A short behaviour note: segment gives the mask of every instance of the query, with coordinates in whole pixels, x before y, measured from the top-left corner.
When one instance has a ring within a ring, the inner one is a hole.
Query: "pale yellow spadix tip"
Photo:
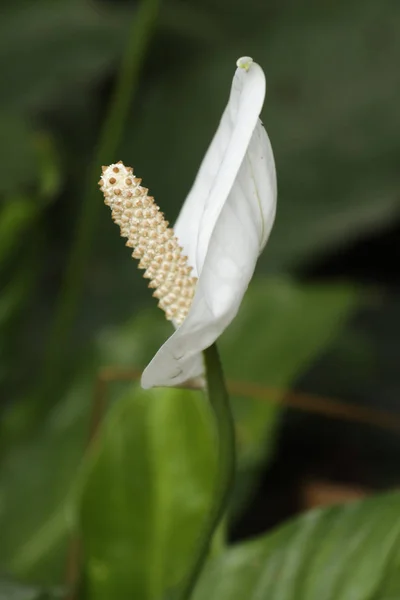
[[[253,59],[250,57],[242,57],[238,59],[236,63],[237,67],[240,68],[245,69],[243,70],[248,71],[250,67],[253,62]]]

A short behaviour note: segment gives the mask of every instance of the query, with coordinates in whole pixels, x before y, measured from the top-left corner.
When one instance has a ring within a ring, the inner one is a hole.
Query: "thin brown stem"
[[[77,596],[77,585],[79,580],[81,557],[81,543],[79,537],[75,533],[70,538],[67,554],[65,577],[65,581],[68,583],[67,588],[68,590],[66,600],[76,600]]]
[[[266,386],[249,382],[232,380],[228,380],[228,391],[233,395],[246,396],[261,402],[272,402],[304,412],[318,414],[327,417],[365,424],[396,432],[400,432],[400,417],[385,411],[351,405],[337,399],[324,397],[317,395],[281,389]],[[96,386],[99,391],[101,401],[105,403],[108,387],[112,382],[135,381],[140,380],[141,370],[115,367],[106,367],[98,373]]]

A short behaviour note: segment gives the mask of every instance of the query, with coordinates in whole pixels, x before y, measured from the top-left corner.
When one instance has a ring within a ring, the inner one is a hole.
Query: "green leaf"
[[[260,467],[272,456],[279,417],[283,408],[277,403],[292,383],[331,342],[343,324],[345,319],[358,303],[359,295],[354,288],[347,286],[316,285],[300,286],[281,280],[253,280],[245,297],[238,316],[220,340],[221,356],[228,379],[262,384],[266,387],[265,402],[251,397],[251,387],[246,395],[232,397],[237,427],[239,466],[235,504],[236,511],[246,499],[254,486]]]
[[[220,558],[209,565],[198,585],[193,600],[277,600],[381,600],[398,599],[399,581],[398,564],[393,561],[398,556],[400,537],[400,523],[398,517],[400,506],[400,497],[398,493],[392,493],[345,506],[313,511],[280,528],[276,531],[254,541],[233,547]],[[389,595],[386,582],[388,578],[394,595]]]
[[[172,330],[159,310],[140,313],[122,327],[100,331],[96,352],[82,360],[82,371],[75,378],[67,392],[61,391],[48,417],[25,444],[16,448],[12,446],[13,433],[29,416],[32,406],[28,397],[25,402],[12,406],[9,413],[2,418],[0,438],[5,445],[3,462],[0,468],[0,526],[2,541],[0,545],[0,566],[19,577],[32,577],[47,584],[57,583],[64,572],[67,536],[75,506],[74,485],[86,445],[96,374],[102,366],[143,368]],[[221,340],[222,359],[229,377],[286,388],[330,342],[330,337],[355,301],[355,293],[345,288],[302,286],[283,281],[259,281],[254,280],[236,320]],[[237,504],[246,499],[257,474],[259,466],[269,455],[278,409],[275,404],[261,404],[248,398],[234,398],[241,465]],[[110,400],[118,398],[127,383],[109,384],[107,396]],[[30,497],[30,511],[26,510],[26,497]],[[250,472],[249,483],[243,480]]]
[[[73,520],[75,502],[74,487],[78,468],[83,459],[88,437],[96,375],[102,366],[112,365],[122,367],[145,364],[161,341],[167,324],[161,313],[155,315],[143,312],[120,329],[103,330],[94,353],[82,360],[82,370],[70,385],[69,389],[57,398],[54,407],[46,419],[25,443],[13,446],[13,431],[18,436],[20,426],[32,412],[31,397],[10,407],[10,411],[2,417],[0,439],[4,445],[0,472],[0,567],[18,577],[33,578],[47,585],[58,583],[64,574],[68,536]],[[110,400],[120,394],[121,385],[109,385],[106,398]],[[29,510],[26,510],[26,497],[29,497]]]
[[[137,391],[131,397],[119,402],[100,442],[101,447],[85,487],[82,520],[91,599],[138,597],[155,600],[178,583],[183,573],[210,499],[211,487],[212,459],[210,434],[196,415],[195,406],[187,392],[168,390],[146,393]],[[284,386],[329,340],[334,330],[356,301],[356,294],[349,288],[301,288],[281,282],[259,282],[254,284],[243,306],[243,317],[239,317],[227,334],[225,340],[227,371],[238,377],[248,377],[277,386]],[[274,428],[279,406],[245,398],[235,398],[239,435],[239,454],[242,460],[242,477],[248,477],[248,466],[259,465],[265,454],[265,438]],[[193,487],[200,501],[200,480],[204,486],[202,508],[192,514]],[[263,326],[260,336],[260,321]]]
[[[100,438],[86,477],[83,494],[81,520],[86,563],[88,595],[91,600],[115,598],[139,598],[143,600],[158,600],[166,590],[174,588],[181,580],[191,560],[203,521],[210,508],[215,465],[214,443],[208,406],[202,394],[174,389],[146,391],[134,388],[129,395],[115,404]]]

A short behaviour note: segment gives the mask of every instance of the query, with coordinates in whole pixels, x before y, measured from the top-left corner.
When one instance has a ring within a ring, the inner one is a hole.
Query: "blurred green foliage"
[[[55,386],[49,394],[39,394],[47,366],[48,342],[69,257],[82,224],[85,182],[96,153],[118,66],[140,3],[97,0],[16,0],[3,8],[0,24],[0,286],[1,463],[0,468],[0,566],[7,574],[43,584],[62,584],[69,534],[81,523],[85,544],[85,570],[90,598],[127,597],[156,600],[168,588],[177,584],[209,499],[209,480],[213,467],[209,432],[202,402],[187,391],[146,393],[116,382],[108,389],[110,411],[95,448],[84,461],[96,374],[105,365],[142,368],[171,331],[155,307],[99,197],[93,209],[79,262],[83,275],[67,308],[70,322],[56,354]],[[399,298],[376,300],[375,328],[356,331],[345,320],[356,307],[370,303],[370,293],[346,284],[306,284],[297,280],[300,272],[360,237],[390,225],[399,214],[400,97],[400,4],[394,0],[339,0],[335,2],[258,0],[163,0],[146,52],[138,58],[140,76],[116,158],[133,166],[171,221],[177,215],[225,104],[237,57],[246,53],[265,68],[268,88],[263,119],[274,146],[280,191],[276,225],[239,316],[220,342],[228,377],[288,390],[319,358],[321,387],[341,395],[369,389],[390,399],[400,386],[393,360]],[[226,551],[205,573],[195,598],[235,598],[242,586],[251,598],[364,599],[388,600],[400,595],[395,569],[399,549],[396,519],[399,506],[397,494],[348,508],[312,514],[260,540]],[[282,409],[247,397],[233,397],[239,449],[238,483],[232,505],[232,518],[240,515],[274,449]],[[1,600],[45,600],[40,590],[8,583],[7,577],[0,588]],[[387,351],[384,369],[372,368]],[[149,554],[158,565],[147,569]]]
[[[4,580],[0,582],[0,600],[61,600],[65,595],[65,590],[60,589],[52,590],[48,590],[37,588],[33,586],[24,585],[10,581]]]
[[[171,327],[158,312],[143,312],[115,330],[103,329],[93,352],[81,367],[64,398],[56,405],[34,435],[22,445],[11,444],[0,470],[0,529],[2,533],[0,560],[6,568],[20,576],[38,578],[44,583],[55,584],[63,574],[68,531],[75,523],[76,484],[77,471],[85,453],[95,390],[95,377],[103,365],[143,367],[169,333]],[[358,295],[351,289],[317,286],[304,289],[283,281],[254,282],[241,307],[241,313],[221,340],[221,351],[228,376],[280,387],[284,390],[328,342],[334,330],[357,302]],[[276,403],[262,403],[249,397],[234,397],[232,399],[237,421],[239,467],[236,495],[234,499],[235,513],[244,506],[251,494],[261,467],[272,453],[275,426],[281,410]],[[143,424],[143,397],[147,399],[153,418],[176,423],[169,433],[176,438],[183,425],[179,425],[175,412],[183,401],[190,403],[190,394],[181,391],[173,403],[174,394],[170,392],[158,402],[154,391],[138,393],[137,387],[119,409],[115,407],[116,417],[122,414],[133,437],[125,442],[135,444],[137,426],[145,436],[155,435],[153,423]],[[127,470],[121,478],[121,486],[136,469],[142,472],[154,451],[143,446],[141,452],[126,451],[117,456],[122,462],[115,471]],[[136,504],[141,498],[130,488],[131,519],[143,522],[143,512]],[[176,515],[166,506],[165,522],[178,523],[185,495],[177,485],[175,492],[182,506]],[[117,383],[108,387],[107,396],[110,403],[122,394],[126,385]],[[111,431],[104,443],[122,443],[122,432],[114,425]],[[259,322],[267,316],[269,337],[258,335]],[[205,450],[200,443],[192,445],[196,460],[200,463]],[[159,456],[174,463],[173,448]],[[151,501],[151,488],[143,484],[142,493]],[[186,418],[185,423],[190,439],[196,435]],[[30,511],[23,511],[27,495],[31,498]],[[108,487],[107,476],[103,475],[99,482]],[[248,352],[249,344],[256,345],[254,355]],[[110,511],[102,509],[104,524]],[[189,417],[197,408],[188,406]],[[135,428],[130,422],[140,420]],[[178,417],[185,420],[185,411]],[[132,414],[126,413],[130,405]],[[96,475],[94,486],[100,477]],[[112,459],[106,454],[104,460]],[[174,452],[179,456],[179,448]]]

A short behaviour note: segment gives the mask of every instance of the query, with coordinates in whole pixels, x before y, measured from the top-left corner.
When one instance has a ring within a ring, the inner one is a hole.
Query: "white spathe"
[[[270,141],[259,118],[265,95],[265,78],[261,67],[247,56],[236,61],[238,67],[234,76],[229,100],[216,133],[204,158],[193,186],[184,204],[174,229],[198,280],[194,299],[187,317],[160,349],[144,371],[142,377],[142,386],[147,389],[156,386],[175,386],[202,375],[204,370],[202,352],[216,340],[235,317],[254,271],[257,260],[268,239],[275,217],[277,190],[275,165]]]

